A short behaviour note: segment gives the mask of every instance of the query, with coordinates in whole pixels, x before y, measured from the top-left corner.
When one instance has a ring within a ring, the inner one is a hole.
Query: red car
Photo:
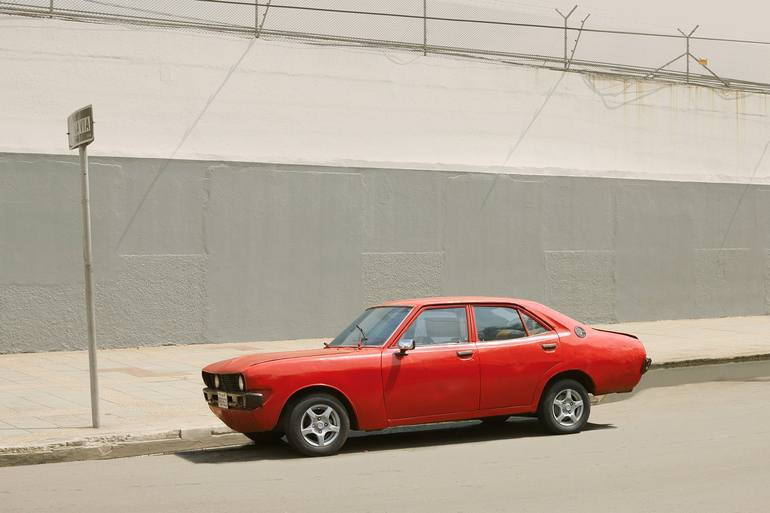
[[[209,365],[203,369],[204,394],[211,410],[228,426],[256,440],[266,435],[285,436],[292,447],[306,455],[330,455],[341,449],[351,429],[367,431],[397,426],[469,419],[501,422],[513,415],[537,414],[544,427],[552,433],[574,433],[584,428],[590,413],[589,393],[596,395],[632,391],[651,363],[641,342],[635,336],[588,327],[543,305],[531,301],[488,297],[454,297],[393,301],[366,310],[324,348],[242,356]]]

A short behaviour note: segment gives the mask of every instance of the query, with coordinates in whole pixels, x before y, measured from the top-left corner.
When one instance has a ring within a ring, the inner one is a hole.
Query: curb
[[[666,362],[657,365],[653,364],[640,383],[632,392],[595,396],[592,400],[592,404],[607,404],[627,399],[647,389],[722,381],[745,381],[770,377],[770,354],[760,354],[726,358],[700,359]]]
[[[139,434],[109,434],[92,436],[73,440],[15,447],[0,447],[0,467],[86,460],[95,460],[147,455],[243,445],[250,441],[244,436],[223,426],[220,428],[190,428]]]
[[[752,362],[770,360],[770,353],[761,353],[763,354],[744,355],[731,357],[709,358],[679,360],[657,363],[653,362],[649,370],[700,366],[709,365],[716,365],[730,363],[737,363]]]
[[[98,460],[248,445],[251,441],[243,435],[222,427],[187,428],[136,434],[111,434],[97,435],[73,440],[14,447],[0,447],[0,467],[89,460]],[[631,393],[594,397],[592,404],[606,404],[626,399],[643,389],[713,381],[748,379],[770,376],[770,353],[726,358],[694,359],[653,364],[642,383]]]

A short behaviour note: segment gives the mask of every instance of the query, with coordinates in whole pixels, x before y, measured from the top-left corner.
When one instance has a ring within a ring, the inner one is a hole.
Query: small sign
[[[69,116],[67,120],[68,128],[69,148],[74,149],[84,145],[90,144],[94,139],[92,106],[89,105],[76,111]]]

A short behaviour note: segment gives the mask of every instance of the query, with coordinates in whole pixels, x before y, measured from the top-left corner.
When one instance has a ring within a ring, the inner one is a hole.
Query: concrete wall
[[[585,321],[620,321],[769,313],[770,309],[770,186],[499,174],[119,158],[94,158],[91,165],[98,341],[104,347],[331,336],[365,305],[397,297],[445,294],[499,294],[537,299]],[[0,353],[83,348],[85,343],[78,166],[72,157],[0,153]]]
[[[424,56],[383,50],[322,47],[287,42],[236,38],[223,35],[0,16],[0,152],[60,154],[67,151],[64,119],[76,108],[93,103],[97,141],[89,148],[90,154],[114,157],[164,158],[487,172],[498,173],[770,184],[770,156],[763,158],[770,142],[770,96],[544,70],[430,55]],[[719,60],[707,53],[718,73],[725,62],[754,63],[753,68],[769,71],[770,54],[752,59],[739,52]],[[660,56],[659,66],[683,50],[678,46]]]
[[[113,347],[195,342],[331,336],[365,305],[396,297],[447,294],[499,294],[536,298],[586,321],[638,320],[766,313],[770,310],[770,96],[543,70],[447,57],[415,55],[377,49],[333,48],[214,34],[0,16],[0,315],[0,352],[84,348],[79,180],[76,159],[57,155],[66,150],[65,117],[77,107],[94,104],[96,141],[91,147],[98,338],[101,345]],[[727,60],[744,63],[763,61],[709,53],[718,72]]]

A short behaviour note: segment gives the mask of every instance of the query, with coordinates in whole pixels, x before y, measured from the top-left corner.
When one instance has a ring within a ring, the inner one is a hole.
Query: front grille
[[[230,392],[239,392],[238,381],[241,374],[219,374],[219,390],[222,390]],[[215,389],[214,382],[214,374],[206,372],[202,372],[203,380],[207,387]]]
[[[220,382],[220,389],[227,391],[234,392],[239,391],[238,384],[239,374],[219,374]]]

